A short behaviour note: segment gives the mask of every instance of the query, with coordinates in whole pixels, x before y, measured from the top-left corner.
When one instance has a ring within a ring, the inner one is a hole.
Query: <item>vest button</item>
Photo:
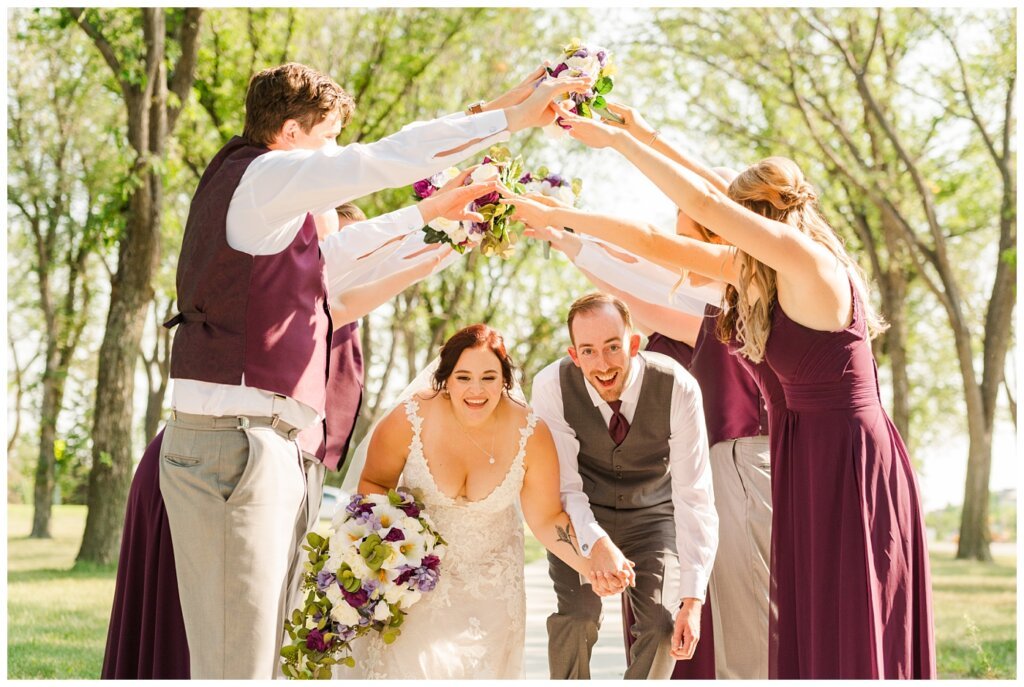
[[[617,471],[621,471],[622,470],[622,466],[620,465],[616,465],[615,468]]]
[[[619,495],[618,498],[619,501],[623,501],[624,500],[624,496],[623,495]]]

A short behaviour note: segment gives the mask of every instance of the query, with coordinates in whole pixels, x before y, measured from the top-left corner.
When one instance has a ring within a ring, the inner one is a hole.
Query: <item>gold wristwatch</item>
[[[465,111],[467,115],[472,115],[481,113],[483,110],[484,101],[478,101],[468,106]]]

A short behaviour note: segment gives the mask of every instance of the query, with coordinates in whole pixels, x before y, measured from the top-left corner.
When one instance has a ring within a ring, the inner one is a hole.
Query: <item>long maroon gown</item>
[[[791,320],[776,301],[764,359],[784,390],[786,408],[771,411],[773,510],[771,573],[772,601],[778,612],[770,628],[770,678],[935,678],[935,660],[929,565],[921,505],[915,476],[903,441],[882,407],[875,364],[867,334],[860,294],[854,288],[852,324],[837,332],[814,331]]]
[[[702,679],[716,679],[715,669],[712,610],[709,595],[702,607],[700,637],[694,656],[689,660],[677,661],[671,676],[672,680]],[[694,348],[684,343],[655,332],[650,335],[646,349],[667,355],[688,369],[693,358]],[[630,649],[634,641],[631,628],[635,620],[627,595],[620,595],[622,609],[623,631],[626,653],[627,666],[631,663]]]

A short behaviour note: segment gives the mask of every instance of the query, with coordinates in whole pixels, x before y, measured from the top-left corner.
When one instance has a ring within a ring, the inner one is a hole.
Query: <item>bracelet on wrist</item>
[[[649,142],[648,141],[648,146],[653,146],[653,145],[660,134],[660,131],[656,130],[655,130]]]

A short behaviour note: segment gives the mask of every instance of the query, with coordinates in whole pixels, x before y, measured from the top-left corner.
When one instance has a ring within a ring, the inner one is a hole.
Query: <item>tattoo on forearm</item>
[[[569,544],[570,546],[577,555],[581,555],[574,544],[572,534],[566,529],[556,524],[557,541]]]

